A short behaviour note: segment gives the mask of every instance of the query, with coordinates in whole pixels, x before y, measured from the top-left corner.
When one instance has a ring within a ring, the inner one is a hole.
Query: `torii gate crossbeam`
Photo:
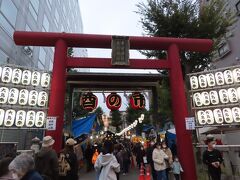
[[[106,48],[111,49],[112,36],[108,35],[75,34],[63,33],[26,32],[25,32],[21,31],[16,31],[14,34],[14,40],[17,45],[44,46],[54,46],[55,48],[50,98],[48,116],[57,116],[57,131],[48,131],[47,134],[52,135],[56,142],[55,149],[60,151],[63,125],[64,105],[64,101],[66,85],[66,68],[103,68],[156,69],[165,69],[169,70],[173,115],[177,138],[178,155],[183,166],[184,172],[181,179],[190,180],[197,180],[194,157],[191,138],[191,133],[186,130],[185,125],[185,119],[188,115],[187,108],[187,104],[185,94],[180,61],[179,51],[185,51],[208,52],[212,47],[214,41],[207,39],[172,38],[160,37],[141,37],[133,36],[129,37],[130,45],[130,49],[143,50],[165,50],[168,52],[168,56],[167,60],[130,60],[130,66],[111,66],[111,59],[103,58],[67,58],[67,48],[70,47],[93,48]]]

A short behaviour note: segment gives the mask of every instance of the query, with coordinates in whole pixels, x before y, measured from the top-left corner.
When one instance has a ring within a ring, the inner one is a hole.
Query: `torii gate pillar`
[[[57,150],[60,150],[62,146],[62,135],[64,119],[64,105],[66,89],[66,77],[67,57],[67,47],[66,42],[61,39],[59,39],[55,44],[54,62],[52,63],[54,64],[52,73],[52,77],[50,95],[51,93],[49,104],[48,116],[53,116],[57,118],[56,126],[56,130],[54,131],[46,131],[46,135],[50,135],[51,136],[56,140],[54,146]]]
[[[186,130],[184,118],[188,116],[187,108],[187,104],[185,94],[183,78],[180,61],[179,52],[178,46],[174,44],[170,45],[170,46],[168,50],[168,59],[170,63],[171,68],[169,71],[170,85],[171,93],[173,118],[177,136],[177,148],[181,164],[188,165],[184,167],[186,168],[195,169],[195,163],[192,145],[191,134]],[[197,172],[189,170],[188,173],[184,173],[183,176],[185,180],[197,180],[196,173]]]

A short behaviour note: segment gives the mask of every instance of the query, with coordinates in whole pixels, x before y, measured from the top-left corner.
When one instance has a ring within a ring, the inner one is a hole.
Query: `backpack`
[[[92,164],[96,164],[95,163],[97,159],[99,154],[97,150],[96,150],[94,154],[93,155],[92,160]]]
[[[61,153],[60,154],[58,159],[59,169],[59,175],[62,176],[66,176],[68,171],[72,170],[71,169],[70,165],[67,160],[66,155],[67,154]]]

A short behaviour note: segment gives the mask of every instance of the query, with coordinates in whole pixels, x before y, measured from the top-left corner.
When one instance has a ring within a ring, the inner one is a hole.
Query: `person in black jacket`
[[[44,177],[44,180],[58,180],[59,171],[58,166],[58,159],[57,154],[53,148],[52,148],[55,141],[51,136],[45,136],[43,139],[42,147],[40,151],[35,155],[35,169],[39,172],[42,177]]]
[[[203,156],[203,162],[208,166],[208,170],[209,176],[210,176],[212,180],[220,180],[221,178],[221,166],[220,166],[223,161],[223,159],[220,151],[216,149],[215,148],[216,143],[213,136],[212,135],[208,135],[206,141],[206,142],[208,146],[207,150],[204,151]]]
[[[70,138],[65,142],[65,146],[64,148],[60,153],[60,154],[62,153],[65,157],[65,159],[70,166],[70,167],[69,171],[68,169],[65,176],[59,176],[60,178],[58,179],[63,180],[78,180],[78,163],[76,154],[74,152],[74,148],[73,148],[76,143],[76,141],[74,139]]]
[[[151,169],[153,180],[157,180],[157,177],[156,172],[154,168],[154,163],[152,157],[153,151],[155,147],[154,144],[155,144],[154,141],[151,141],[148,148],[147,149],[147,161],[148,163],[151,167]]]
[[[93,169],[92,158],[92,157],[94,153],[93,149],[90,143],[88,143],[86,148],[84,152],[84,156],[86,161],[86,172],[88,172],[92,170]]]

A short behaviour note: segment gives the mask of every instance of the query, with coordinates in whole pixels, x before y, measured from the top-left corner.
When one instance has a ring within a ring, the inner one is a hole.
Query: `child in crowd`
[[[180,173],[184,171],[183,170],[178,158],[179,157],[175,157],[174,160],[173,164],[172,165],[172,170],[176,180],[180,180]]]

